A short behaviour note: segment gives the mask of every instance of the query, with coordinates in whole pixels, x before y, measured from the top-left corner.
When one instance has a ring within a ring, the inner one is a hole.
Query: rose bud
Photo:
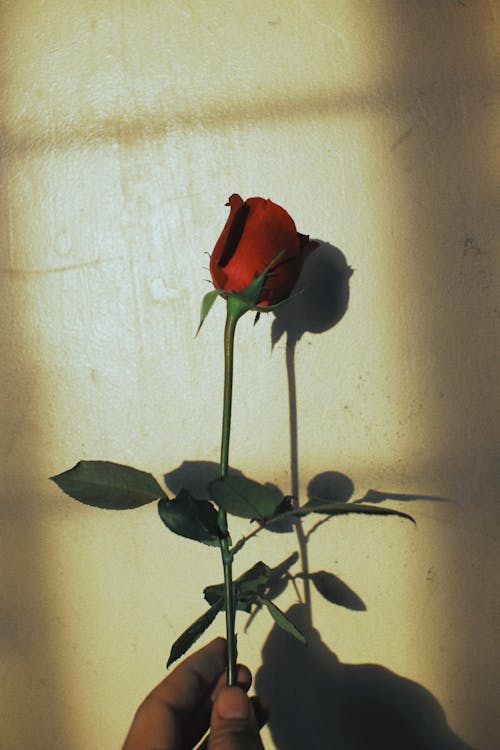
[[[289,296],[299,276],[305,257],[317,244],[310,241],[308,236],[298,233],[294,221],[284,209],[271,201],[258,197],[248,198],[245,202],[238,194],[232,194],[227,204],[230,208],[230,213],[224,228],[216,244],[210,259],[210,271],[214,285],[219,290],[230,293],[240,292],[251,284],[255,278],[270,268],[257,301],[257,305],[264,306],[275,305]]]

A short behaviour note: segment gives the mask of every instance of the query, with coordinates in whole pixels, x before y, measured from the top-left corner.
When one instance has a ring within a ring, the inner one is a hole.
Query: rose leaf
[[[253,480],[240,476],[232,475],[216,479],[208,484],[211,496],[218,506],[222,508],[227,512],[236,516],[250,519],[263,520],[273,515],[279,499],[273,490]]]
[[[307,641],[301,632],[296,627],[293,623],[275,604],[265,597],[259,597],[259,602],[267,607],[268,610],[278,626],[288,632],[305,645],[307,645]]]
[[[219,529],[217,521],[218,515],[216,509],[209,501],[194,499],[187,489],[181,489],[175,499],[169,500],[165,497],[161,498],[158,504],[158,512],[163,523],[173,532],[181,536],[195,540],[211,546],[219,546]]]
[[[210,625],[213,621],[218,613],[223,607],[223,600],[219,599],[202,615],[176,640],[171,649],[167,664],[167,668],[187,651]]]
[[[72,468],[51,478],[67,495],[81,502],[98,508],[119,510],[136,508],[153,501],[164,495],[164,491],[152,475],[128,466],[106,461],[80,461]]]

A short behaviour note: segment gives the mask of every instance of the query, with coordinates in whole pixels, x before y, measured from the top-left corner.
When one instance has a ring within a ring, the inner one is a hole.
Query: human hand
[[[225,640],[218,638],[186,659],[147,696],[137,711],[122,750],[193,750],[210,727],[210,734],[203,746],[204,750],[263,750],[258,727],[252,704],[246,695],[251,683],[251,675],[247,667],[239,666],[237,673],[237,687],[226,688],[225,661]]]

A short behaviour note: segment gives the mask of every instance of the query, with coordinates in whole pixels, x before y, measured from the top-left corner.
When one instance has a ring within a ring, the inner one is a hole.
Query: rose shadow
[[[312,622],[311,585],[329,602],[358,612],[367,609],[362,599],[337,577],[325,571],[310,573],[307,549],[310,535],[329,518],[318,521],[306,535],[300,518],[295,523],[302,569],[298,577],[303,578],[304,602],[291,607],[286,613],[308,640],[308,649],[275,625],[262,650],[263,663],[255,678],[256,691],[272,705],[269,726],[277,750],[326,750],[362,750],[366,748],[396,750],[471,750],[448,727],[444,713],[436,699],[421,686],[375,664],[350,665],[341,663],[322,641]],[[321,333],[334,327],[348,310],[349,282],[352,272],[340,250],[322,241],[306,263],[297,288],[303,290],[293,302],[277,311],[271,334],[273,347],[285,332],[289,402],[291,494],[298,498],[299,482],[297,400],[295,368],[296,345],[304,333]],[[308,485],[308,497],[317,496],[344,503],[351,499],[354,488],[352,480],[341,472],[327,471],[316,476]],[[379,503],[386,499],[440,501],[444,498],[368,490],[366,495],[352,503]]]

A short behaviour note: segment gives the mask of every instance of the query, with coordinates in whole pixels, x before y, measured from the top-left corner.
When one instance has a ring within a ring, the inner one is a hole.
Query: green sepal
[[[262,311],[267,311],[268,307],[264,306],[258,306],[257,303],[266,279],[274,266],[284,253],[284,249],[277,254],[260,275],[256,276],[248,286],[239,292],[232,295],[244,303],[250,309],[255,309],[257,312]]]
[[[258,305],[259,298],[266,279],[285,252],[283,248],[272,260],[260,275],[257,275],[250,284],[239,292],[229,292],[218,290],[219,294],[232,303],[234,310],[238,309],[240,316],[249,310],[253,310],[257,313],[254,324],[258,321],[260,313],[273,311],[285,304],[296,295],[292,295],[284,300],[273,305]]]
[[[200,319],[198,327],[195,336],[197,336],[204,322],[217,298],[221,293],[217,290],[212,290],[205,294],[202,300],[200,314]]]
[[[211,624],[220,610],[223,608],[223,600],[219,599],[202,615],[176,640],[171,649],[167,664],[167,668],[184,654],[196,641]]]
[[[287,304],[293,299],[303,292],[303,290],[290,295],[283,300],[272,305],[259,305],[258,301],[266,279],[272,271],[286,250],[282,250],[271,261],[261,274],[255,276],[252,282],[246,287],[238,292],[229,292],[219,288],[212,290],[205,294],[202,300],[200,314],[200,321],[195,335],[198,334],[217,297],[220,296],[224,298],[228,304],[234,317],[238,318],[250,310],[256,311],[256,315],[254,321],[254,326],[258,322],[261,313],[274,311]]]
[[[156,500],[164,495],[164,491],[152,475],[129,466],[106,461],[80,461],[72,468],[51,478],[66,494],[84,504],[103,509],[123,510],[136,508]]]
[[[303,635],[289,618],[270,600],[265,597],[260,597],[258,601],[266,607],[278,626],[292,635],[303,644],[307,646],[307,641]]]
[[[280,501],[275,492],[268,487],[242,476],[230,475],[218,478],[209,483],[210,495],[217,505],[227,512],[239,517],[261,521],[271,517]]]
[[[163,523],[173,532],[181,536],[195,540],[211,546],[219,546],[220,533],[218,523],[218,514],[216,509],[209,501],[195,499],[188,490],[182,488],[174,500],[163,497],[158,504],[158,512]]]

